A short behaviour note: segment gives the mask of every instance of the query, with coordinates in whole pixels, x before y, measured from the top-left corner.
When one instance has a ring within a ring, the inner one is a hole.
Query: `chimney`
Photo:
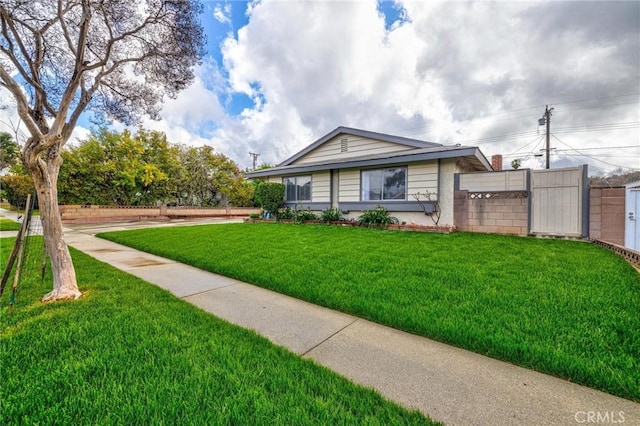
[[[491,164],[494,171],[500,171],[502,170],[503,162],[503,158],[501,154],[496,154],[491,157]]]

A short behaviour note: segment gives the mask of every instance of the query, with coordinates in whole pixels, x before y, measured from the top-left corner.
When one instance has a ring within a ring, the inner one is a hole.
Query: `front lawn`
[[[462,233],[444,235],[323,226],[263,224],[258,223],[146,229],[105,234],[101,237],[332,308],[564,378],[634,400],[640,399],[640,275],[620,257],[590,243]]]
[[[0,231],[15,231],[20,229],[21,225],[21,224],[10,219],[5,219],[7,218],[0,217]]]
[[[72,254],[84,296],[75,302],[41,304],[38,299],[50,289],[51,276],[42,283],[38,274],[43,238],[34,236],[29,245],[32,254],[26,261],[30,268],[20,285],[14,313],[8,314],[7,307],[10,283],[0,301],[0,424],[120,424],[124,425],[157,424],[175,425],[246,424],[432,424],[417,411],[411,412],[385,400],[375,392],[361,387],[250,332],[216,318],[156,287],[74,250]],[[2,239],[0,269],[7,258],[14,239]]]

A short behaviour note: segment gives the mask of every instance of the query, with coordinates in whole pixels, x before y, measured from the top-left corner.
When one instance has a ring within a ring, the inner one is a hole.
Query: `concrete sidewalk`
[[[65,237],[70,245],[98,259],[170,291],[177,296],[225,320],[250,329],[302,356],[312,359],[360,384],[374,388],[387,398],[409,408],[415,408],[435,420],[458,425],[564,425],[588,423],[613,423],[640,424],[640,404],[546,375],[337,312],[241,282],[96,238],[93,233],[128,228],[121,224],[111,227],[104,225],[93,227],[87,225],[67,227]]]

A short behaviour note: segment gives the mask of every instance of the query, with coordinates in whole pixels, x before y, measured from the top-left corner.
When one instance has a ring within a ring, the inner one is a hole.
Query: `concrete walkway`
[[[640,426],[640,404],[546,375],[337,312],[241,282],[96,238],[93,233],[137,227],[141,224],[93,225],[68,227],[64,236],[70,245],[98,259],[163,288],[206,311],[237,325],[254,330],[276,344],[281,345],[302,356],[312,359],[360,384],[374,388],[387,398],[409,408],[415,408],[433,419],[452,425],[564,425],[597,423],[620,423]],[[164,223],[156,226],[176,225]]]

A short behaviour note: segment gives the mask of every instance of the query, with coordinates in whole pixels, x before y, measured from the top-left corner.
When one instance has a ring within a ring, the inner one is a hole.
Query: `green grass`
[[[12,231],[19,230],[21,225],[21,224],[12,220],[0,217],[0,231]]]
[[[2,380],[0,387],[0,424],[165,424],[169,425],[244,424],[432,424],[418,412],[406,410],[308,360],[303,359],[255,334],[220,320],[180,300],[163,290],[72,250],[78,278],[85,296],[75,302],[41,304],[38,299],[50,289],[51,276],[40,282],[36,266],[21,282],[14,313],[7,314],[8,289],[0,301],[0,368]],[[29,262],[39,263],[42,237],[36,237],[31,241]],[[14,239],[2,239],[0,248],[5,262]]]
[[[640,275],[621,258],[595,245],[581,242],[463,233],[445,235],[352,228],[266,224],[232,224],[224,225],[146,229],[100,235],[105,238],[371,320],[564,378],[633,400],[640,400]]]

